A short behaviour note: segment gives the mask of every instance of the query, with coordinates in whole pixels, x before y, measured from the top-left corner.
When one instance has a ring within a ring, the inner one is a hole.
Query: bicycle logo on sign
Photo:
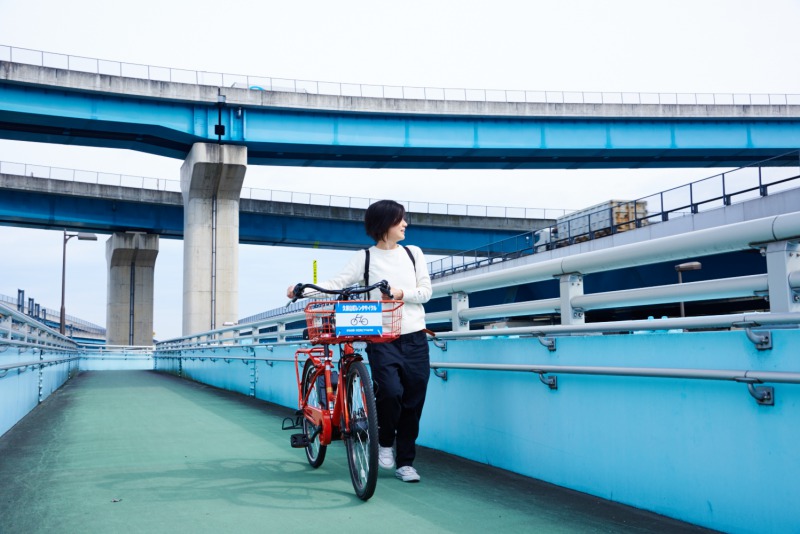
[[[367,325],[368,321],[366,317],[362,316],[361,314],[357,314],[351,321],[351,325],[356,326],[360,324],[361,325]]]

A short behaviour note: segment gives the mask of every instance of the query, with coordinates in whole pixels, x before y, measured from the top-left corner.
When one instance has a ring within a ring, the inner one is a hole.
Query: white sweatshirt
[[[387,280],[390,286],[403,290],[403,302],[401,328],[401,334],[413,333],[426,328],[424,304],[431,298],[432,292],[431,284],[424,255],[420,248],[412,245],[408,246],[415,259],[413,264],[405,249],[399,245],[392,250],[383,250],[374,246],[370,247],[369,282],[373,284],[382,280]],[[364,285],[365,250],[360,250],[353,256],[338,275],[316,285],[328,289],[341,289],[357,284]],[[381,300],[382,296],[377,289],[370,294],[370,300]]]

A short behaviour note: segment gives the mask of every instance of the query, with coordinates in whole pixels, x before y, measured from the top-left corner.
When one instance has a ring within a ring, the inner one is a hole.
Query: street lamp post
[[[702,263],[695,261],[680,264],[675,266],[675,270],[677,271],[678,275],[678,283],[682,285],[682,272],[686,271],[699,270],[702,268]],[[684,303],[682,300],[680,303],[680,316],[685,318],[685,312]]]
[[[63,237],[62,260],[62,272],[61,295],[60,322],[60,333],[65,336],[65,281],[66,259],[66,246],[69,239],[76,237],[80,240],[86,240],[97,241],[97,236],[92,233],[85,233],[81,232],[75,233],[69,233],[64,229]]]

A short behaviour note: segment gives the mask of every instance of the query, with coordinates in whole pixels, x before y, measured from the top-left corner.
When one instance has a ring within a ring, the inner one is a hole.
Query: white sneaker
[[[392,447],[383,447],[379,446],[379,453],[378,462],[380,467],[384,469],[392,469],[395,467],[394,452]]]
[[[420,482],[420,477],[415,468],[411,466],[404,466],[396,469],[396,477],[405,482]]]

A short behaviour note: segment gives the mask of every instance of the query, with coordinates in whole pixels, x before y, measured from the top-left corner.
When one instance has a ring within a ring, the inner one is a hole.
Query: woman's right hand
[[[296,284],[292,284],[287,288],[287,292],[286,294],[288,298],[293,299],[295,298],[294,291],[295,286],[296,288]]]

